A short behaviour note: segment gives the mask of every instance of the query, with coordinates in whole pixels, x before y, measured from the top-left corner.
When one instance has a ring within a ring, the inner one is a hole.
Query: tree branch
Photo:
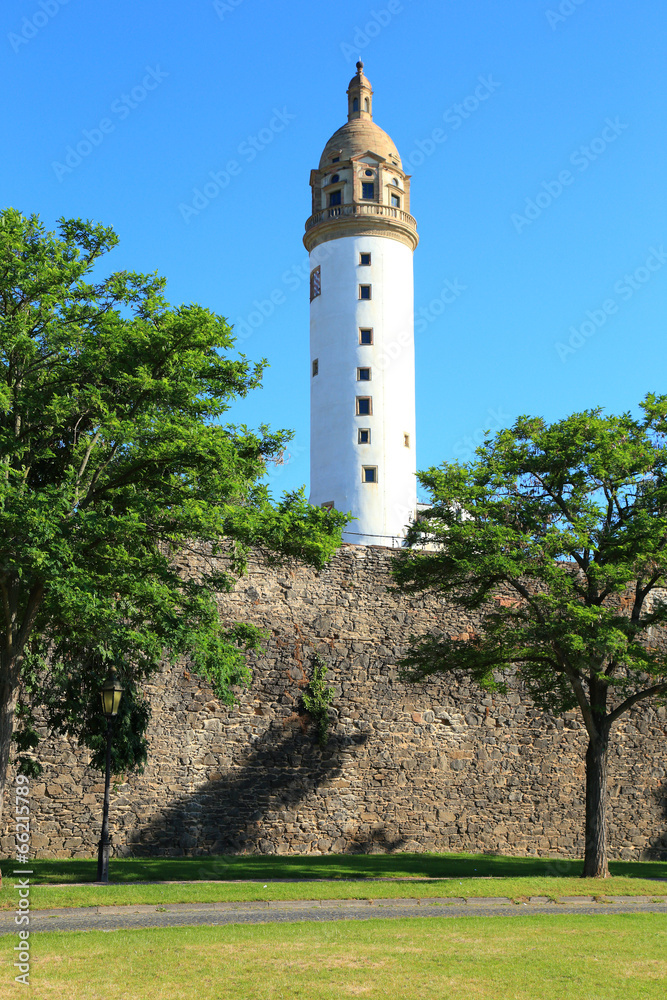
[[[580,675],[567,662],[564,658],[560,658],[562,669],[569,679],[580,707],[589,736],[592,741],[597,740],[599,733],[594,721],[593,714],[581,682]]]
[[[545,624],[545,620],[540,608],[539,605],[533,603],[532,599],[533,595],[518,581],[512,578],[506,577],[502,578],[519,593],[533,610],[541,624]]]
[[[13,652],[16,657],[21,654],[29,635],[36,614],[42,601],[44,594],[44,583],[40,581],[33,587],[29,597],[28,602],[22,624],[17,634]]]
[[[650,688],[635,694],[629,697],[607,716],[607,723],[610,726],[623,714],[639,701],[653,696],[657,694],[667,694],[667,682],[655,685]]]
[[[11,614],[7,589],[4,578],[0,582],[0,592],[2,599],[2,604],[5,618],[6,632],[8,642],[8,646],[11,646],[12,628]]]
[[[77,482],[77,491],[91,454],[100,437],[101,431],[98,429],[91,440],[87,448],[77,475],[76,484]]]

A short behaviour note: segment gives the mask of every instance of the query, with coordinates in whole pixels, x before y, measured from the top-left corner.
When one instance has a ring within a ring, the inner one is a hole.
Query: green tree
[[[667,656],[662,628],[667,620],[667,607],[661,595],[667,571],[667,397],[646,396],[642,417],[606,416],[598,409],[576,414],[550,425],[540,418],[521,417],[514,426],[485,441],[470,464],[445,464],[418,476],[431,495],[431,507],[411,529],[408,542],[415,548],[400,553],[394,567],[395,584],[404,591],[440,591],[464,611],[479,615],[479,625],[469,642],[459,641],[443,633],[411,638],[409,652],[402,664],[405,678],[416,681],[437,673],[466,674],[487,690],[505,691],[508,669],[515,669],[537,706],[554,715],[579,707],[588,736],[586,756],[586,824],[584,876],[607,876],[607,775],[609,743],[613,724],[631,709],[667,695]]]
[[[145,729],[149,712],[141,693],[142,681],[165,660],[186,656],[193,671],[210,681],[221,700],[232,701],[234,686],[248,682],[246,652],[259,644],[262,633],[245,623],[221,625],[214,594],[232,587],[250,545],[278,558],[300,558],[319,567],[335,552],[346,516],[309,506],[299,491],[273,504],[262,479],[269,461],[279,453],[291,435],[220,424],[232,401],[259,385],[263,366],[229,354],[234,341],[227,321],[196,304],[170,309],[163,296],[164,278],[123,271],[95,281],[100,258],[119,242],[111,229],[78,220],[60,220],[58,233],[46,232],[37,217],[26,218],[12,208],[0,214],[0,790],[4,791],[13,736],[20,754],[33,748],[37,740],[30,704],[41,703],[53,728],[73,733],[95,751],[94,762],[102,763],[104,724],[100,717],[98,688],[112,664],[126,687],[113,766],[119,771],[145,759]],[[183,572],[183,556],[196,560],[197,574]]]

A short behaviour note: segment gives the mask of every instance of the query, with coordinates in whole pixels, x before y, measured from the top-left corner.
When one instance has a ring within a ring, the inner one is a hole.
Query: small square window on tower
[[[333,510],[334,508],[334,501],[329,501],[325,502],[320,505],[322,509],[329,510]]]
[[[411,447],[410,446],[410,435],[406,433],[404,435],[404,446],[407,448]]]
[[[361,367],[357,369],[357,381],[371,381],[371,369],[368,367]]]
[[[371,266],[371,253],[361,252],[360,255],[360,260],[359,262],[361,266]]]
[[[314,359],[312,362],[312,376],[314,377],[318,375],[319,369],[319,363],[318,359]]]
[[[401,200],[398,194],[391,192],[391,206],[393,207],[400,208]]]
[[[370,428],[360,428],[358,431],[358,444],[370,444],[371,440],[371,432]]]
[[[374,183],[370,182],[362,182],[362,200],[374,200]]]
[[[372,415],[372,397],[356,397],[356,415]]]
[[[377,467],[373,466],[363,466],[362,469],[362,481],[365,483],[377,483],[378,480],[377,475]]]
[[[362,345],[373,345],[373,330],[370,328],[360,328],[359,333],[359,343]]]
[[[359,285],[359,300],[371,300],[371,285]]]
[[[310,301],[321,294],[321,268],[318,266],[310,272]]]

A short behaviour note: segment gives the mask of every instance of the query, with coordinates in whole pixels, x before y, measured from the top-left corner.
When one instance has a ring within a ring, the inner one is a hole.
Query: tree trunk
[[[15,713],[19,692],[19,685],[15,673],[15,669],[2,670],[2,681],[0,681],[0,833],[2,829],[2,817],[7,781],[9,762],[15,718]]]
[[[24,649],[30,635],[35,616],[42,602],[44,591],[44,583],[39,581],[35,582],[30,591],[25,612],[21,618],[19,612],[19,601],[18,580],[14,580],[11,588],[11,598],[7,599],[3,596],[3,603],[8,603],[11,614],[5,620],[5,632],[0,631],[0,637],[3,641],[0,657],[0,833],[2,829],[2,818],[4,801],[7,784],[7,775],[15,723],[16,707],[19,699],[21,676],[24,660]],[[20,619],[20,627],[14,628],[13,621]],[[3,584],[4,596],[7,584]]]
[[[584,877],[606,878],[609,874],[607,862],[607,798],[608,732],[604,729],[595,740],[590,739],[586,755],[586,800]]]

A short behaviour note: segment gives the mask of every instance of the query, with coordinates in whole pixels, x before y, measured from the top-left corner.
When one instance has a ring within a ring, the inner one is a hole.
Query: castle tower
[[[372,119],[372,89],[360,63],[348,89],[348,121],[327,141],[317,170],[311,171],[312,213],[306,224],[304,243],[310,255],[311,439],[311,503],[353,512],[354,517],[343,537],[350,543],[399,546],[407,524],[414,518],[416,506],[415,413],[413,303],[413,253],[418,241],[415,219],[410,215],[410,184],[393,141]]]

